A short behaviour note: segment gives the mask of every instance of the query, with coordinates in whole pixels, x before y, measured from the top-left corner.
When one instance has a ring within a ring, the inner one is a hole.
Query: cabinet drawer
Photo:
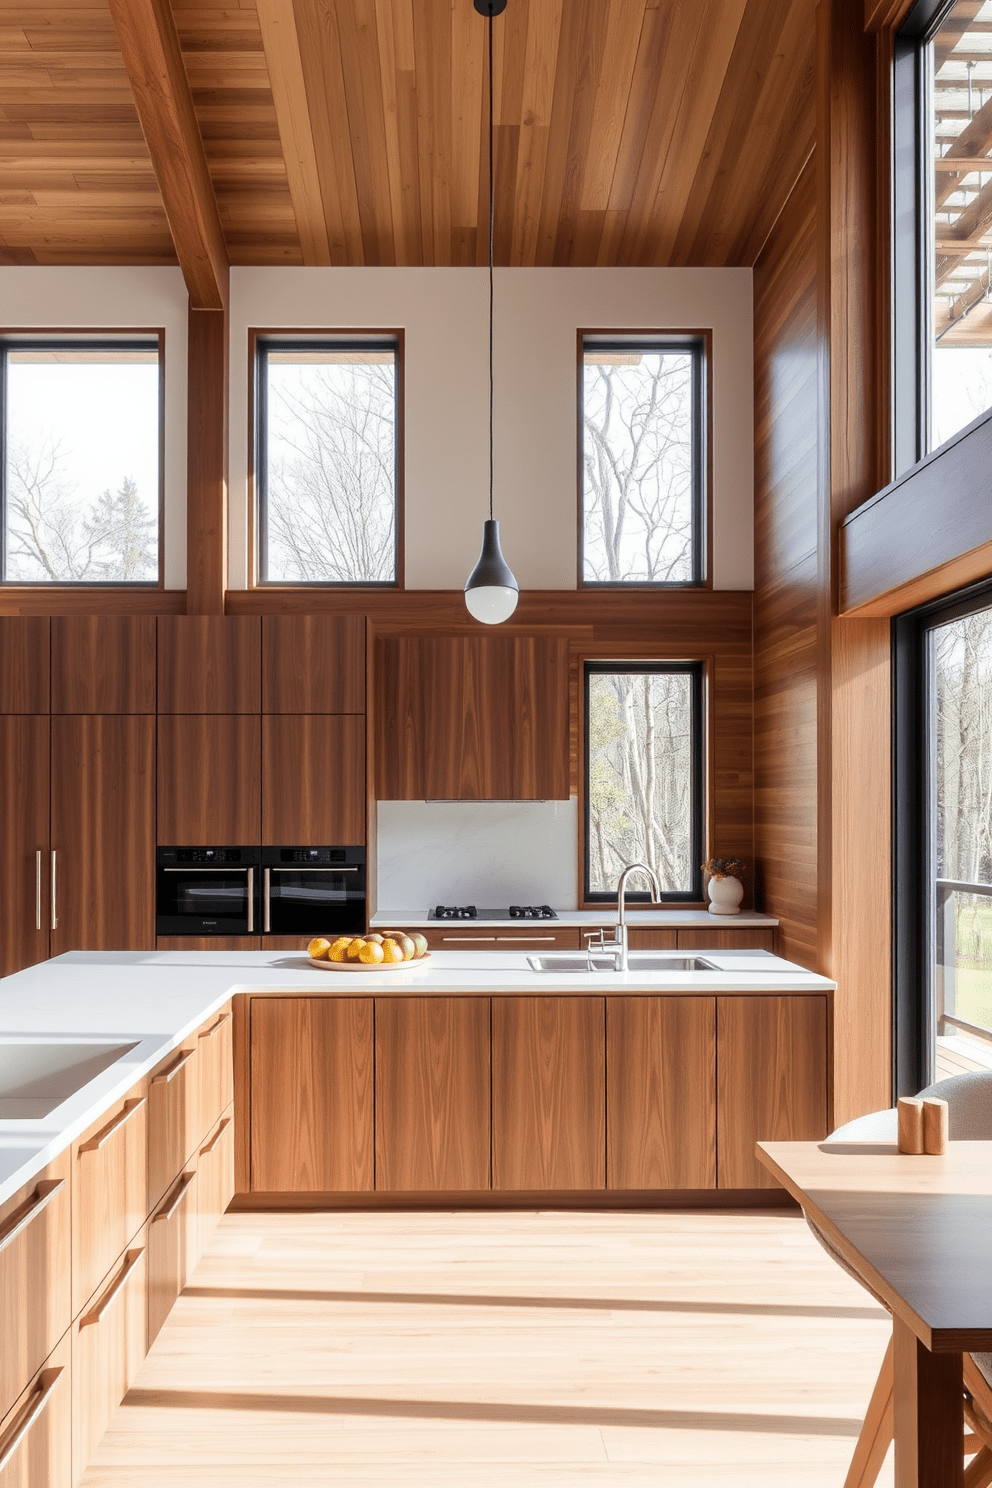
[[[222,1114],[233,1101],[232,1012],[228,1003],[198,1035],[199,1129],[198,1136],[201,1141],[214,1129]]]
[[[466,923],[453,921],[443,927],[419,928],[406,934],[423,934],[427,940],[429,950],[500,950],[541,953],[556,950],[580,949],[579,930],[575,927],[553,928],[542,922],[523,922],[497,927],[485,927],[475,930],[466,927]]]
[[[221,1217],[225,1212],[234,1195],[234,1127],[233,1105],[228,1107],[222,1118],[199,1151],[197,1163],[198,1256],[203,1254]]]
[[[67,1151],[45,1168],[41,1174],[0,1207],[0,1416],[7,1414],[69,1327],[71,1317],[70,1260],[70,1157]]]
[[[72,1146],[72,1312],[77,1317],[113,1264],[141,1228],[147,1213],[147,1102],[144,1087],[136,1087]]]
[[[72,1326],[74,1401],[72,1422],[73,1481],[77,1481],[93,1455],[113,1413],[132,1384],[147,1351],[146,1234],[143,1230],[101,1283],[91,1303]]]
[[[198,1110],[199,1102],[198,1039],[193,1039],[169,1056],[150,1078],[148,1086],[148,1184],[146,1213],[150,1212],[174,1182],[195,1149],[201,1135]]]
[[[183,1171],[148,1223],[148,1345],[153,1342],[196,1263],[198,1242],[197,1215],[197,1174],[195,1168]]]
[[[71,1341],[68,1331],[14,1406],[0,1423],[0,1488],[68,1488],[72,1481]]]

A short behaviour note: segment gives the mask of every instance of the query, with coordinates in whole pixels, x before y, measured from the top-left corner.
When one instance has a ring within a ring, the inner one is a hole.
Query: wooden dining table
[[[992,1142],[950,1142],[943,1156],[900,1155],[894,1143],[758,1142],[756,1155],[800,1205],[835,1250],[883,1301],[893,1318],[893,1410],[896,1488],[960,1488],[963,1483],[963,1352],[992,1352]]]

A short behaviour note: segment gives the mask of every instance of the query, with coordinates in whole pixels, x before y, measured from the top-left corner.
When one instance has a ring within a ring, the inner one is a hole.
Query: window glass
[[[932,173],[932,337],[930,391],[930,449],[940,446],[992,406],[992,158],[992,0],[958,0],[934,35],[930,48],[930,142]]]
[[[992,608],[985,608],[933,627],[928,634],[929,668],[929,795],[931,906],[932,918],[930,979],[938,1043],[943,1039],[986,1033],[992,1041]],[[983,1042],[986,1053],[992,1057],[992,1042]]]
[[[589,584],[692,584],[702,580],[701,512],[702,508],[702,343],[602,342],[586,337],[583,348],[581,385],[582,581]]]
[[[620,874],[625,866],[638,860],[654,868],[666,897],[701,898],[702,749],[701,706],[702,675],[698,665],[629,665],[589,663],[586,669],[586,813],[586,898],[615,898]]]
[[[383,584],[397,581],[398,393],[397,345],[393,341],[364,344],[292,345],[274,342],[260,345],[258,374],[259,412],[257,473],[259,497],[259,577],[262,582],[318,584]]]
[[[30,345],[10,341],[0,348],[3,364],[3,580],[21,583],[155,583],[159,579],[160,449],[160,359],[158,342],[110,347],[79,344],[61,346],[40,342]]]

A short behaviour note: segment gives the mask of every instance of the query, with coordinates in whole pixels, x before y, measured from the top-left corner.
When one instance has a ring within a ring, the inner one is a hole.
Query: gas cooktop
[[[536,920],[553,920],[558,918],[556,912],[548,905],[514,905],[507,908],[479,909],[474,905],[438,905],[430,911],[429,918],[433,920],[466,920],[501,921],[521,919]]]

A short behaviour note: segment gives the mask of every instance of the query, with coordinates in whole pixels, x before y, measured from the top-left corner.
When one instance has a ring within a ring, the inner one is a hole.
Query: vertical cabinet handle
[[[263,929],[266,933],[271,931],[271,869],[267,866],[263,871]]]
[[[254,927],[254,867],[249,867],[247,871],[247,928],[249,934],[253,933]]]
[[[35,891],[36,899],[36,930],[42,930],[42,850],[38,849],[36,853]]]
[[[56,930],[58,927],[57,906],[57,850],[51,849],[51,929]]]

